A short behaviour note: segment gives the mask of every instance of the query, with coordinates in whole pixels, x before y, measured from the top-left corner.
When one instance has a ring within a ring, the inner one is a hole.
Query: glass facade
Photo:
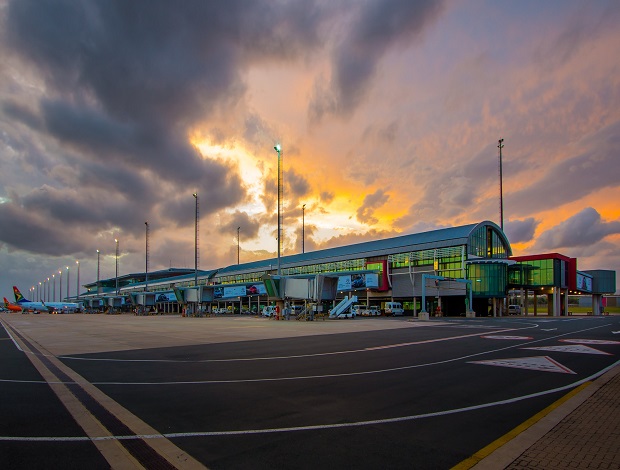
[[[465,278],[465,272],[463,268],[465,260],[464,255],[465,250],[464,246],[454,246],[456,247],[423,250],[395,255],[389,257],[391,268],[416,267],[428,266],[430,271],[436,271],[437,275],[453,278]]]
[[[468,277],[472,282],[472,294],[476,297],[496,298],[505,296],[507,280],[507,274],[506,265],[502,263],[476,263],[468,265]]]
[[[568,273],[568,263],[561,259],[553,258],[544,259],[521,261],[517,263],[509,268],[509,285],[514,286],[521,286],[529,288],[544,287],[567,287]]]
[[[483,258],[493,258],[506,259],[509,255],[509,247],[506,246],[499,233],[492,226],[480,226],[470,237],[469,249],[468,254]]]
[[[356,259],[335,262],[323,263],[287,268],[282,269],[282,275],[313,274],[340,272],[362,270],[366,270],[366,260],[362,258]]]

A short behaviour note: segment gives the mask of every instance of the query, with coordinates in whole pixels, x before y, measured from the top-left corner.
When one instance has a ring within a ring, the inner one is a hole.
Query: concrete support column
[[[528,296],[529,292],[526,288],[524,291],[523,310],[524,315],[527,316],[529,313],[529,298]]]
[[[538,302],[537,298],[538,296],[535,290],[534,293],[534,316],[537,316],[537,312]]]
[[[552,294],[548,298],[548,305],[550,305],[549,312],[549,316],[560,316],[561,310],[560,296],[559,292],[559,288],[554,286],[552,289]]]
[[[601,308],[602,302],[602,295],[600,294],[593,294],[592,297],[592,314],[596,316],[596,315],[600,315]]]
[[[568,315],[568,289],[565,289],[564,292],[564,313],[567,317]]]

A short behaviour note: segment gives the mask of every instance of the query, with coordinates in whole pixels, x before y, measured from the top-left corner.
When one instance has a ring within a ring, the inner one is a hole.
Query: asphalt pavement
[[[0,458],[12,468],[84,468],[84,462],[95,468],[334,468],[560,468],[564,463],[551,455],[561,437],[581,442],[584,455],[594,455],[610,468],[618,468],[617,444],[607,453],[600,444],[618,438],[617,404],[618,368],[620,317],[445,319],[424,322],[405,318],[364,318],[318,322],[277,321],[251,317],[202,318],[71,315],[62,316],[2,314],[0,334],[2,400],[0,407],[5,418],[0,425]],[[586,429],[586,438],[559,428],[569,418],[572,429]],[[589,418],[591,434],[579,420]],[[604,415],[592,421],[594,413]],[[566,459],[566,450],[557,451]]]

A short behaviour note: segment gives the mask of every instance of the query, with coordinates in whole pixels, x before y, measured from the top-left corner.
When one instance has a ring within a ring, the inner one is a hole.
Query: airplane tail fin
[[[16,303],[25,302],[30,302],[29,300],[24,297],[16,286],[13,286],[13,289]]]
[[[4,299],[4,303],[5,307],[8,307],[9,306],[9,302],[5,296]]]

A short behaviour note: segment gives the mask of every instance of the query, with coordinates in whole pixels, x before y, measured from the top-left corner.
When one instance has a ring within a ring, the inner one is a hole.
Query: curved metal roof
[[[366,258],[427,249],[441,248],[467,244],[472,233],[482,226],[489,226],[493,227],[507,247],[508,255],[512,254],[510,244],[499,226],[489,220],[483,222],[394,237],[379,240],[375,240],[299,254],[282,256],[280,262],[282,268],[326,262],[333,262],[357,258]],[[217,275],[230,275],[241,272],[249,272],[268,269],[275,269],[277,262],[277,257],[269,259],[229,266],[218,270]]]

